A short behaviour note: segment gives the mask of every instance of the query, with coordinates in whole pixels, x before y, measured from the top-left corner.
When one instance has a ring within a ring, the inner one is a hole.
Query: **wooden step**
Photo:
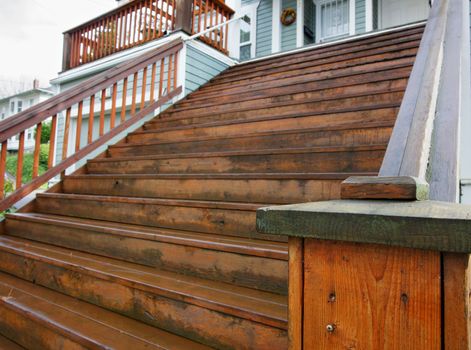
[[[326,43],[321,46],[314,46],[310,49],[295,53],[289,52],[273,57],[269,57],[252,62],[244,62],[229,69],[221,74],[220,78],[236,75],[242,76],[249,72],[268,70],[284,66],[291,66],[299,62],[314,61],[318,60],[327,56],[341,56],[367,49],[384,47],[390,45],[396,45],[399,43],[410,40],[409,38],[417,35],[422,35],[424,28],[424,24],[411,28],[404,28],[386,33],[380,33],[366,37],[355,38],[342,43],[334,42]],[[210,82],[216,81],[217,77]]]
[[[158,175],[150,174],[93,174],[69,176],[64,179],[61,190],[65,193],[95,195],[179,199],[210,201],[243,202],[285,204],[333,199],[340,198],[340,183],[350,176],[367,175],[372,175],[377,173],[313,173],[291,173],[281,174],[254,173],[250,174],[162,174]]]
[[[151,325],[217,348],[258,349],[286,349],[287,343],[286,335],[287,321],[286,298],[278,295],[172,273],[138,265],[11,237],[3,236],[0,240],[0,268],[4,271],[35,283],[133,318]]]
[[[296,101],[300,102],[329,99],[333,96],[340,98],[344,96],[358,95],[362,93],[366,94],[377,91],[404,89],[407,85],[407,80],[410,74],[410,68],[401,68],[390,70],[380,75],[376,75],[368,73],[353,77],[345,77],[320,81],[316,81],[284,87],[277,86],[267,90],[249,91],[238,94],[237,99],[232,96],[221,96],[216,99],[212,98],[208,99],[205,98],[201,101],[173,109],[173,111],[165,114],[161,119],[177,117],[180,115],[191,115],[206,108],[210,108],[214,112],[237,110],[262,104],[269,106],[283,102],[292,102]],[[192,113],[183,113],[184,111]]]
[[[287,247],[285,243],[270,242],[233,237],[217,236],[195,232],[152,228],[138,225],[118,224],[105,221],[80,219],[71,217],[30,213],[9,214],[5,225],[8,235],[86,252],[175,272],[281,294],[287,294]]]
[[[8,339],[0,335],[0,349],[5,350],[23,350],[26,349]]]
[[[305,74],[301,74],[298,76],[291,76],[270,81],[240,83],[233,86],[217,88],[210,88],[192,93],[193,98],[199,97],[210,98],[218,98],[222,96],[236,95],[241,93],[245,93],[249,91],[253,93],[262,90],[270,89],[283,86],[292,86],[312,82],[320,82],[324,80],[329,80],[352,76],[362,75],[367,73],[372,74],[383,74],[391,70],[403,68],[411,68],[416,57],[410,56],[388,61],[372,63],[368,63],[351,67]],[[179,110],[175,109],[162,114],[172,113]]]
[[[409,57],[415,57],[418,48],[419,40],[407,43],[400,48],[393,51],[371,55],[360,55],[354,58],[346,59],[346,57],[337,58],[326,60],[330,62],[322,64],[319,62],[314,63],[304,62],[298,68],[287,66],[274,72],[265,72],[242,75],[238,75],[231,79],[227,79],[207,85],[198,90],[198,94],[191,94],[189,98],[176,105],[173,109],[178,109],[194,104],[209,102],[204,100],[204,95],[219,91],[224,97],[226,89],[241,87],[247,84],[256,84],[274,82],[294,77],[300,77],[305,75],[331,71],[341,72],[341,69],[345,69],[364,66],[366,64],[372,64],[376,63],[376,67],[381,63],[399,60]],[[213,102],[219,102],[219,99]]]
[[[209,152],[217,150],[224,151],[236,151],[260,149],[314,147],[335,146],[359,146],[375,144],[387,144],[392,130],[392,122],[387,119],[362,126],[355,124],[333,127],[323,127],[296,129],[299,118],[293,118],[293,129],[270,130],[265,132],[260,129],[249,128],[245,123],[239,124],[240,131],[235,127],[229,130],[237,134],[231,135],[218,134],[207,136],[190,136],[174,141],[154,141],[149,134],[145,134],[148,141],[132,138],[128,142],[113,146],[108,149],[108,157],[124,157],[139,153],[141,155],[153,155],[177,153],[196,153]],[[278,124],[276,120],[269,123],[255,123],[273,129]],[[391,113],[391,118],[396,115],[395,108]],[[159,139],[159,134],[157,130],[154,135]],[[246,134],[239,132],[243,130],[247,130]],[[382,111],[377,111],[377,114],[382,114]]]
[[[269,204],[256,204],[221,202],[181,200],[157,199],[129,197],[97,196],[54,193],[38,194],[35,204],[35,211],[40,213],[62,215],[66,212],[68,216],[82,218],[141,225],[220,235],[272,240],[277,241],[286,241],[286,239],[276,236],[257,234],[255,226],[255,212],[258,208]]]
[[[397,89],[388,89],[375,91],[368,94],[360,93],[356,93],[340,96],[333,96],[302,101],[284,101],[266,106],[258,104],[251,107],[246,107],[236,110],[223,111],[215,113],[209,109],[196,113],[184,114],[180,117],[172,117],[166,118],[164,123],[160,123],[158,118],[154,119],[151,123],[146,124],[146,130],[150,127],[156,128],[162,128],[194,124],[201,124],[213,122],[219,122],[231,120],[254,120],[258,118],[291,117],[330,113],[331,114],[340,112],[351,111],[368,107],[373,108],[387,104],[399,104],[402,99],[404,93],[404,89],[401,88]]]
[[[345,172],[376,172],[380,168],[386,147],[385,144],[353,147],[320,147],[264,150],[256,151],[234,151],[182,154],[176,154],[139,156],[138,149],[134,157],[112,158],[97,158],[87,162],[87,172],[94,174],[161,174],[190,173],[194,174],[203,173],[299,173],[303,172],[314,173]]]
[[[0,337],[0,349],[48,349],[52,350],[63,349],[166,349],[197,350],[209,349],[208,347],[162,330],[136,321],[73,298],[25,281],[0,272],[0,332],[22,346],[14,345]],[[27,278],[31,280],[33,273]]]
[[[146,143],[182,143],[197,140],[233,138],[243,136],[254,137],[272,134],[294,133],[311,132],[324,132],[344,130],[369,129],[364,131],[360,130],[360,134],[370,134],[370,128],[381,127],[393,127],[399,108],[399,102],[379,105],[340,109],[334,112],[326,111],[295,113],[288,115],[261,117],[248,120],[239,119],[208,123],[197,125],[189,125],[173,127],[165,129],[151,129],[149,125],[144,132],[135,132],[127,136],[127,142],[109,147],[109,155],[119,155],[119,148],[125,148]],[[317,145],[315,141],[310,141],[306,146]],[[281,147],[276,142],[271,148]],[[328,141],[326,145],[331,145]]]

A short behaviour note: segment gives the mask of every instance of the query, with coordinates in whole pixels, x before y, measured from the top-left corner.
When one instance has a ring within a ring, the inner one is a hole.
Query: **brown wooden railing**
[[[193,0],[193,7],[192,34],[196,34],[214,26],[219,25],[228,21],[234,12],[233,10],[226,5],[223,1],[217,0]],[[218,29],[202,35],[199,39],[211,46],[227,54],[228,40],[228,23]]]
[[[193,34],[228,20],[234,11],[220,0],[159,0],[134,0],[118,8],[68,31],[64,33],[63,70],[73,68],[130,48],[159,38],[177,29],[181,29]],[[228,26],[199,38],[204,42],[221,51],[227,53],[227,40]]]
[[[158,108],[181,93],[182,89],[178,84],[178,55],[183,45],[182,40],[175,40],[158,48],[139,56],[95,76],[70,89],[1,122],[0,123],[0,141],[1,145],[0,162],[0,212],[6,209],[59,174],[64,175],[66,169],[75,164],[86,156],[153,112]],[[19,139],[16,172],[16,191],[4,198],[4,190],[8,141],[16,135]],[[25,185],[22,180],[25,150],[24,148],[25,132],[32,127],[36,127],[36,140],[33,152],[33,179]],[[40,142],[43,123],[52,123],[48,152],[48,170],[39,175]],[[63,119],[63,134],[59,135],[58,131],[60,115]],[[62,149],[55,155],[58,141],[62,141]],[[74,136],[71,131],[72,119],[76,119]],[[88,119],[87,126],[83,125],[84,119]],[[52,163],[56,155],[56,165]],[[82,134],[82,128],[88,132]]]

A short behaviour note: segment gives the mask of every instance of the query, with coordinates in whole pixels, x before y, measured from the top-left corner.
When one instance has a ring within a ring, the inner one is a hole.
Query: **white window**
[[[13,113],[15,112],[15,103],[16,102],[12,101],[10,103],[10,112]]]
[[[34,99],[30,99],[29,101],[29,105],[30,107],[34,105]]]
[[[17,111],[18,113],[22,111],[22,105],[23,105],[22,101],[18,101],[17,106]]]
[[[255,57],[255,50],[256,28],[256,11],[259,3],[257,3],[241,8],[241,15],[243,16],[239,22],[240,24],[240,60],[246,60]]]
[[[329,40],[352,34],[350,31],[350,25],[353,20],[354,15],[349,7],[351,7],[350,0],[318,0],[316,3],[316,12],[317,16],[316,21],[317,23],[316,28],[318,40],[321,41]]]

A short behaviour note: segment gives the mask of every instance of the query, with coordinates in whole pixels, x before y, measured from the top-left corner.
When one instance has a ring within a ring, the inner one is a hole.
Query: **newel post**
[[[175,7],[176,5],[176,15],[175,30],[181,30],[188,34],[193,34],[192,27],[193,14],[192,3],[194,3],[190,0],[176,0]]]
[[[471,251],[471,206],[432,201],[338,200],[264,208],[257,211],[257,229],[262,233],[289,236],[289,328],[290,350],[341,349],[393,349],[422,350],[445,349],[454,350],[469,349],[468,315],[470,274],[468,264],[468,255]]]
[[[62,67],[62,71],[66,71],[70,68],[71,50],[71,37],[69,33],[64,33],[63,36],[63,54]]]

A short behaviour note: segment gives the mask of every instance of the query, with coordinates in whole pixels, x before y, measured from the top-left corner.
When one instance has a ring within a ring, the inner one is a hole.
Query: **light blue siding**
[[[281,50],[284,51],[294,49],[296,48],[296,21],[289,26],[281,25]],[[296,0],[282,0],[282,11],[287,8],[292,8],[297,10],[297,5]]]
[[[257,17],[256,40],[256,56],[262,56],[266,55],[271,54],[272,50],[272,23],[273,5],[272,0],[261,0],[261,1],[257,9]]]
[[[355,33],[357,34],[364,33],[366,30],[366,7],[365,0],[356,0],[355,3]]]
[[[186,86],[185,93],[189,93],[195,90],[228,67],[229,66],[208,55],[190,46],[187,47],[186,68],[185,66],[186,74]]]

